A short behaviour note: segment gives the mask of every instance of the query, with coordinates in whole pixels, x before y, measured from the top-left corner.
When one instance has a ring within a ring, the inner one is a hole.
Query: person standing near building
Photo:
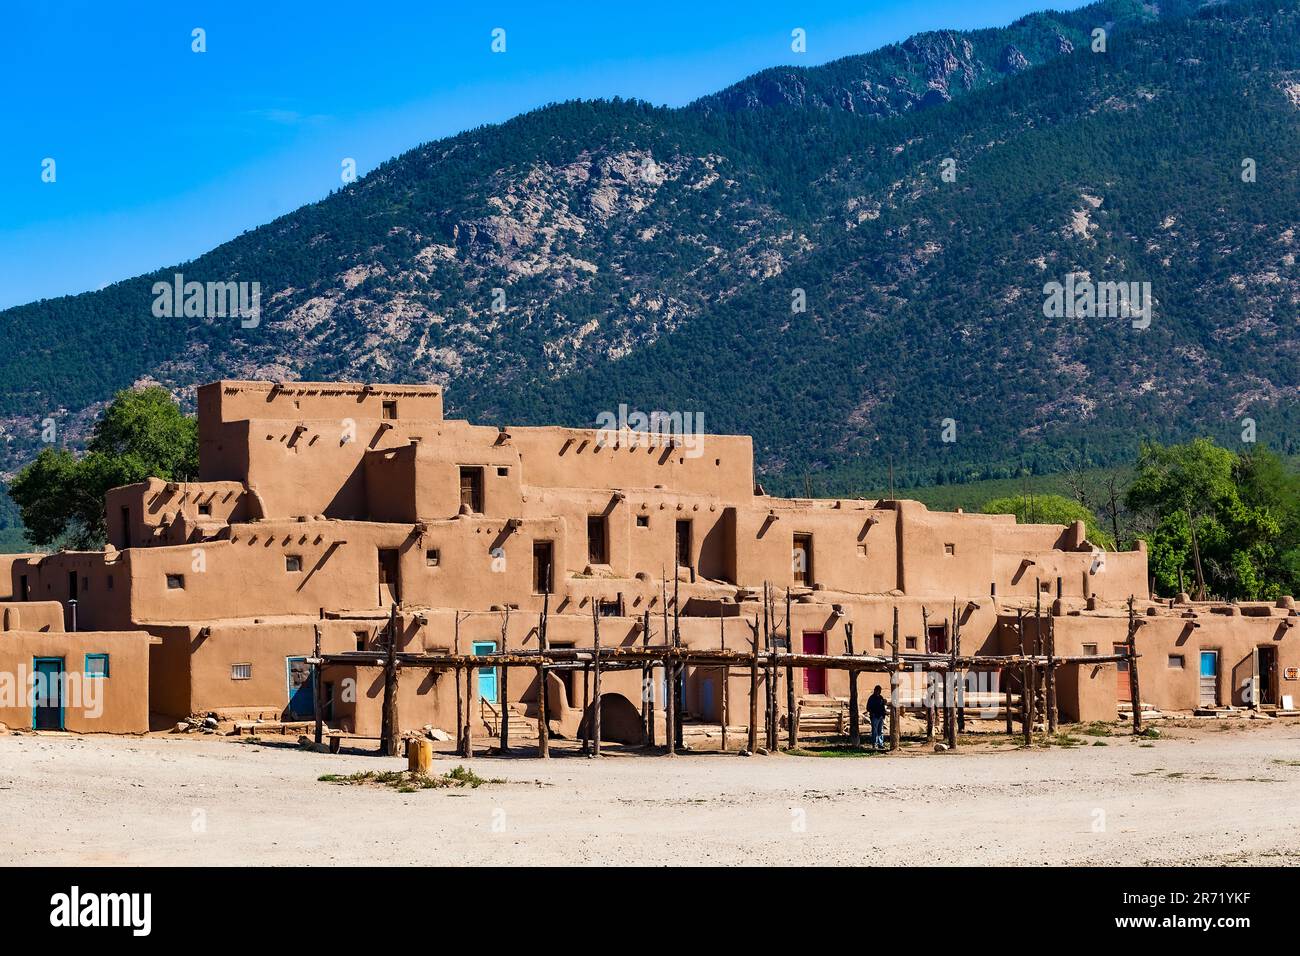
[[[884,748],[884,722],[887,711],[886,702],[882,695],[882,686],[877,684],[867,702],[867,710],[871,725],[871,740],[873,748],[879,750]]]

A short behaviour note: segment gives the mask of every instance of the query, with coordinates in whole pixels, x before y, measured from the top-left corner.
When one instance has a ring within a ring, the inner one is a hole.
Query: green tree
[[[1275,598],[1294,582],[1287,580],[1287,561],[1296,564],[1300,516],[1295,515],[1295,482],[1273,455],[1261,451],[1244,458],[1204,438],[1180,445],[1143,444],[1134,479],[1126,495],[1127,506],[1142,519],[1149,550],[1149,566],[1159,588],[1166,593],[1178,590],[1180,579],[1189,590],[1195,581],[1195,557],[1198,550],[1207,591],[1229,598],[1254,600]],[[1288,524],[1292,530],[1288,557]]]
[[[195,420],[184,415],[165,389],[156,386],[119,392],[94,427],[86,454],[79,459],[67,450],[45,449],[15,476],[9,494],[18,507],[30,541],[40,547],[63,546],[79,549],[101,548],[105,540],[104,496],[108,489],[153,477],[168,480],[189,480],[198,474],[197,426]]]
[[[1084,505],[1060,495],[1046,494],[1031,496],[1019,495],[991,499],[982,506],[982,511],[987,514],[1014,514],[1021,523],[1071,524],[1079,519],[1084,522],[1088,540],[1101,547],[1114,550],[1115,545],[1109,534],[1102,530],[1095,515]]]

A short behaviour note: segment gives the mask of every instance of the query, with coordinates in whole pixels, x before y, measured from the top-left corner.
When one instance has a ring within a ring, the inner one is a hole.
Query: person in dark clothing
[[[877,751],[884,748],[884,735],[883,726],[887,711],[887,706],[881,692],[881,685],[876,685],[866,705],[871,725],[871,735],[872,745]]]

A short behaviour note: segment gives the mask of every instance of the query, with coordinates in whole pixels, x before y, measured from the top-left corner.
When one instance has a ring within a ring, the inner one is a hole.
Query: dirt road
[[[1071,749],[965,748],[954,755],[914,751],[891,757],[849,758],[699,754],[666,758],[610,756],[595,761],[573,756],[551,759],[437,759],[435,772],[464,763],[484,777],[505,779],[476,789],[427,790],[406,794],[378,786],[340,786],[318,781],[320,774],[404,768],[404,761],[361,755],[332,755],[211,738],[0,737],[0,864],[338,865],[343,864],[1000,864],[1232,864],[1300,862],[1300,722],[1279,722],[1247,729],[1168,729],[1153,743],[1119,736]]]

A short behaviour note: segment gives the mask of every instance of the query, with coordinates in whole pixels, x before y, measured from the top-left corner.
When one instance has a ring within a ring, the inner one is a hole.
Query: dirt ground
[[[343,786],[317,780],[322,774],[404,769],[405,761],[368,755],[310,753],[274,738],[258,744],[213,737],[98,737],[7,735],[0,737],[0,864],[100,865],[593,864],[1209,864],[1300,863],[1300,720],[1160,723],[1161,739],[1072,735],[1081,746],[1021,749],[1004,741],[937,755],[917,744],[894,756],[857,757],[690,755],[667,758],[617,754],[601,757],[435,759],[435,773],[464,764],[491,781],[476,789],[450,788],[403,793],[381,786]]]

